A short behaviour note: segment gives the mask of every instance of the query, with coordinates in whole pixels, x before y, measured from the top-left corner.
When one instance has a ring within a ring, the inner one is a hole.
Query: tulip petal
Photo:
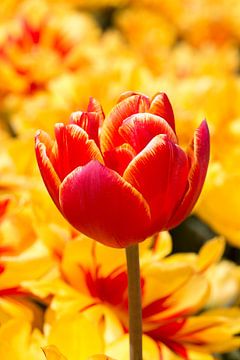
[[[59,201],[58,196],[59,192],[60,180],[47,154],[47,148],[45,144],[40,141],[40,138],[44,138],[42,132],[38,132],[35,139],[35,146],[36,156],[39,168],[44,182],[48,191],[54,202],[57,206],[59,209]]]
[[[99,118],[97,114],[95,113],[91,113],[78,111],[71,114],[70,121],[71,124],[75,124],[82,128],[88,135],[89,139],[93,139],[96,143],[98,146],[99,142],[98,136],[99,124]]]
[[[124,100],[132,96],[137,95],[141,95],[145,96],[145,95],[139,92],[131,91],[125,91],[125,92],[121,94],[117,102],[118,103],[119,103]]]
[[[40,142],[44,144],[46,149],[46,153],[50,160],[51,160],[52,153],[52,149],[54,146],[54,140],[52,140],[48,133],[44,132],[46,131],[39,130],[36,135],[36,138],[35,138],[37,142]]]
[[[57,144],[56,158],[54,164],[54,166],[61,180],[62,180],[70,173],[76,168],[84,165],[93,159],[103,162],[103,160],[99,149],[96,144],[93,140],[89,140],[86,132],[80,127],[74,124],[67,125],[61,124],[56,124],[55,129],[55,133]]]
[[[150,219],[149,208],[142,195],[114,171],[104,166],[97,161],[92,161],[85,166],[75,169],[62,183],[60,189],[60,202],[62,210],[65,216],[72,225],[85,234],[107,245],[114,247],[125,247],[142,240],[146,237],[146,229],[149,224]]]
[[[100,136],[100,143],[101,149],[103,153],[108,150],[121,145],[125,142],[119,133],[118,130],[124,120],[130,116],[138,113],[145,112],[149,109],[150,103],[149,98],[143,95],[139,94],[140,95],[135,95],[127,97],[115,106],[112,110],[108,117],[104,121]]]
[[[119,129],[119,132],[123,139],[131,145],[135,149],[137,153],[141,151],[156,135],[162,134],[166,134],[168,137],[168,139],[175,143],[177,142],[176,136],[174,132],[167,122],[162,118],[158,116],[152,114],[146,113],[136,114],[131,116],[125,120]]]
[[[175,133],[175,122],[173,110],[170,102],[166,94],[164,93],[157,93],[151,102],[150,108],[149,112],[165,119],[169,124]]]
[[[110,168],[116,171],[117,171],[121,176],[130,162],[134,157],[136,153],[132,147],[128,144],[126,143],[124,144],[111,150],[105,152],[104,157],[105,164]]]
[[[156,232],[165,229],[167,222],[179,201],[180,201],[185,191],[187,183],[188,167],[188,158],[184,151],[177,145],[168,140],[165,135],[156,135],[142,152],[137,155],[129,165],[123,175],[124,179],[137,189],[144,197],[150,206],[152,219],[152,232]]]
[[[96,113],[98,115],[100,123],[101,126],[103,122],[105,117],[103,110],[100,103],[94,98],[92,97],[90,97],[88,106],[87,111],[87,112]]]
[[[203,186],[207,171],[208,166],[210,149],[209,132],[207,124],[205,120],[204,120],[199,127],[195,132],[193,140],[188,150],[188,154],[191,162],[191,166],[188,178],[188,187],[186,192],[178,208],[173,216],[169,221],[168,227],[172,228],[178,225],[192,210],[199,196]]]
[[[70,123],[76,124],[86,131],[89,137],[89,139],[93,139],[96,143],[98,146],[99,144],[99,139],[98,135],[99,133],[99,129],[103,122],[104,118],[104,114],[101,106],[97,100],[91,97],[89,101],[87,112],[78,111],[71,114],[70,121]]]

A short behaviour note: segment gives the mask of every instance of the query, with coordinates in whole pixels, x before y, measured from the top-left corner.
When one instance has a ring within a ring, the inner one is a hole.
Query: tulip
[[[175,130],[174,114],[168,98],[165,93],[158,93],[152,99],[140,93],[126,92],[121,97],[106,119],[100,105],[95,99],[91,98],[86,112],[76,112],[72,114],[68,124],[57,123],[55,127],[55,141],[46,133],[39,130],[36,136],[36,155],[41,174],[53,201],[64,216],[77,230],[106,245],[119,248],[134,245],[157,232],[175,227],[189,215],[199,196],[205,179],[209,160],[209,133],[205,119],[196,130],[189,148],[185,151],[179,146]]]

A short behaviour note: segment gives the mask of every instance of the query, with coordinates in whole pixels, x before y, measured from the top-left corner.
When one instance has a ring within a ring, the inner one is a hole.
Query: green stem
[[[129,327],[130,349],[130,360],[142,360],[142,317],[141,294],[140,274],[139,263],[139,254],[138,245],[134,245],[127,248],[126,249],[127,266],[128,276],[128,292],[129,314]]]

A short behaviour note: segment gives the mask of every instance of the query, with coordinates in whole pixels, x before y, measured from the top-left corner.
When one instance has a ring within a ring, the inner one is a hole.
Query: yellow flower
[[[0,87],[0,94],[4,101],[3,104],[5,112],[16,112],[22,105],[26,99],[41,99],[42,95],[48,93],[51,82],[58,78],[67,74],[71,75],[79,70],[86,80],[85,72],[94,67],[94,59],[91,47],[96,46],[99,39],[100,31],[92,18],[86,14],[81,13],[68,10],[62,7],[51,7],[43,0],[37,2],[29,0],[23,3],[13,19],[0,28],[0,75],[2,79]],[[21,132],[22,125],[18,123],[14,123],[16,130]]]
[[[212,308],[228,306],[234,305],[238,301],[240,292],[240,268],[234,262],[223,260],[222,261],[214,265],[208,270],[206,274],[211,285],[211,291],[209,300],[206,307]]]
[[[153,11],[166,17],[175,26],[179,33],[179,35],[196,46],[209,42],[215,43],[219,46],[228,42],[236,42],[239,38],[239,28],[237,19],[239,18],[240,8],[238,0],[221,0],[217,1],[213,0],[188,0],[183,2],[180,0],[171,0],[167,2],[164,2],[156,0],[143,0],[137,1],[132,0],[133,3],[140,4]]]
[[[44,335],[38,328],[32,328],[30,322],[25,319],[12,319],[0,326],[0,358],[3,360],[74,360],[113,360],[112,358],[102,355],[92,355],[92,352],[102,353],[102,337],[95,325],[80,313],[75,319],[70,318],[55,324],[49,337]],[[59,348],[54,344],[60,344]],[[64,353],[68,354],[65,357]]]
[[[238,214],[240,210],[240,200],[239,191],[240,173],[236,166],[228,166],[219,162],[217,162],[210,165],[207,178],[200,202],[199,203],[196,210],[198,215],[205,221],[211,225],[214,230],[226,236],[230,243],[240,248],[240,227]],[[237,155],[235,164],[239,163],[240,156]],[[234,156],[228,151],[227,155],[234,159]]]
[[[175,18],[180,31],[184,37],[195,45],[198,45],[203,43],[212,42],[220,46],[227,42],[236,42],[239,38],[239,30],[237,26],[237,19],[240,13],[239,1],[235,0],[226,1],[228,0],[213,1],[205,0],[197,1],[199,0],[190,0],[185,2],[185,6],[182,7],[182,11]]]
[[[135,57],[141,59],[143,63],[147,65],[154,74],[160,74],[166,66],[166,62],[170,54],[170,49],[176,40],[176,29],[170,24],[168,20],[163,17],[159,14],[152,11],[147,8],[136,6],[135,7],[131,7],[119,13],[116,19],[116,24],[120,29],[124,36],[127,40],[130,47],[135,53]]]
[[[206,311],[200,315],[196,315],[208,302],[210,291],[210,284],[206,275],[207,270],[220,259],[224,248],[224,243],[222,239],[216,239],[209,242],[202,248],[199,254],[186,254],[167,256],[171,250],[171,241],[168,234],[164,233],[155,240],[152,248],[149,247],[152,241],[151,239],[141,244],[140,251],[143,317],[143,330],[147,341],[153,341],[153,349],[157,343],[158,352],[164,353],[164,345],[184,358],[193,352],[197,353],[206,352],[209,356],[214,352],[223,352],[237,347],[240,342],[240,338],[234,337],[240,327],[239,315],[236,311],[235,327],[232,319],[227,314],[210,316]],[[100,324],[102,318],[109,319],[105,323],[104,341],[107,349],[106,353],[121,360],[127,355],[127,349],[124,345],[125,355],[119,353],[118,349],[127,342],[127,335],[123,335],[123,329],[128,327],[127,302],[127,277],[123,251],[105,247],[81,235],[75,241],[67,243],[63,252],[61,267],[61,272],[65,281],[59,287],[51,290],[55,295],[49,309],[49,323],[50,329],[55,319],[65,318],[80,311],[91,318],[93,322]],[[120,319],[122,325],[117,325]],[[107,331],[107,327],[112,329]]]

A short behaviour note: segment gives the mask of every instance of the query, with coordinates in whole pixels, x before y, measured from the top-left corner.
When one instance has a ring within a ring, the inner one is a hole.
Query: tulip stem
[[[138,244],[126,248],[127,267],[128,275],[128,287],[129,321],[130,356],[130,360],[142,360],[142,317],[141,294],[140,272],[139,263],[139,253]]]

